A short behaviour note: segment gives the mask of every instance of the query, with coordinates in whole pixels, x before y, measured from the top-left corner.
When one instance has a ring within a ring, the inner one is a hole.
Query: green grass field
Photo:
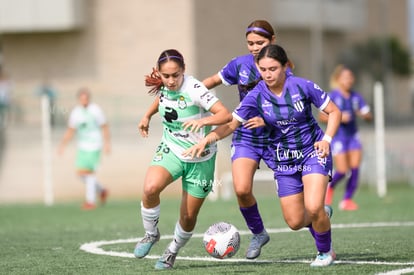
[[[306,231],[290,232],[287,228],[282,218],[278,199],[274,196],[258,195],[259,206],[267,229],[271,234],[271,241],[262,249],[262,254],[257,260],[251,261],[244,260],[244,254],[249,241],[249,235],[245,235],[246,227],[239,211],[235,200],[227,201],[206,201],[201,211],[194,236],[180,252],[175,264],[173,274],[351,274],[373,274],[394,270],[414,268],[414,188],[407,185],[390,185],[385,199],[378,198],[374,189],[367,186],[361,186],[355,199],[359,202],[360,210],[353,212],[342,212],[336,209],[332,218],[334,247],[337,253],[337,261],[335,265],[324,268],[310,268],[309,264],[315,257],[315,248],[310,234]],[[155,274],[154,266],[157,256],[161,254],[170,240],[178,214],[179,200],[172,198],[163,198],[161,208],[160,231],[164,238],[154,247],[147,259],[135,259],[132,254],[136,239],[143,236],[139,207],[139,198],[135,201],[109,201],[107,205],[94,211],[84,212],[79,209],[80,202],[61,204],[47,207],[40,204],[20,205],[0,205],[0,274]],[[240,250],[231,260],[213,260],[206,253],[202,245],[202,234],[209,225],[218,221],[227,221],[233,223],[242,233]],[[103,243],[97,247],[103,253],[111,253],[116,256],[93,254],[80,249],[83,244],[104,240],[109,241],[121,240],[113,243]],[[337,203],[342,192],[339,187],[335,197]],[[271,185],[260,187],[264,189],[269,187],[268,194],[273,192]],[[168,275],[169,271],[160,271]]]

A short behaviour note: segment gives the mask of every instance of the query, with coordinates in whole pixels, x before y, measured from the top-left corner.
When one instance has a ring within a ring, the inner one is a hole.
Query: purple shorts
[[[345,153],[352,150],[360,150],[362,149],[362,145],[358,134],[356,134],[350,137],[343,137],[337,136],[339,137],[334,137],[332,143],[331,148],[333,156],[334,155],[338,154]]]
[[[255,161],[259,164],[261,159],[265,162],[268,167],[273,171],[276,169],[276,163],[274,159],[274,155],[272,151],[269,147],[258,147],[246,144],[242,144],[238,143],[237,144],[233,143],[231,146],[231,160],[233,161],[238,158],[247,158],[251,159]]]
[[[314,152],[301,159],[298,159],[295,163],[291,164],[276,164],[275,174],[277,181],[277,189],[279,197],[283,197],[296,194],[303,192],[303,187],[302,176],[309,174],[318,174],[327,175],[331,176],[332,172],[332,156],[330,155],[324,158],[321,158]]]

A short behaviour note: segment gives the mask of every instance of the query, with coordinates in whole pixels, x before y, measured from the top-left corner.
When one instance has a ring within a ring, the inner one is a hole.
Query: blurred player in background
[[[110,153],[110,136],[108,123],[101,108],[96,104],[91,102],[91,92],[86,88],[81,88],[77,95],[79,104],[71,111],[66,132],[65,132],[58,149],[58,154],[63,154],[64,148],[76,133],[77,137],[77,148],[76,163],[77,173],[85,184],[86,190],[86,197],[81,209],[88,210],[96,209],[96,197],[98,193],[102,205],[106,202],[108,192],[98,181],[95,173],[99,163],[102,150],[106,153]]]
[[[157,61],[157,67],[145,80],[146,86],[152,87],[149,93],[157,96],[156,105],[158,105],[158,110],[153,109],[154,103],[141,120],[138,127],[142,136],[147,138],[151,116],[158,112],[162,118],[163,128],[163,136],[152,161],[146,173],[141,204],[141,213],[145,236],[137,244],[134,250],[135,257],[142,258],[148,254],[151,248],[160,238],[158,223],[160,215],[160,193],[175,180],[181,178],[182,186],[182,194],[179,219],[176,223],[173,239],[155,265],[155,269],[172,269],[179,250],[188,242],[192,235],[200,208],[211,190],[214,183],[214,177],[216,150],[216,144],[209,147],[196,159],[182,156],[182,152],[195,144],[211,131],[212,126],[226,123],[231,120],[231,115],[218,98],[199,81],[192,77],[185,74],[185,65],[183,56],[177,50],[171,49],[162,52]]]
[[[258,128],[252,129],[248,129],[242,125],[236,129],[233,135],[231,150],[232,170],[233,184],[241,213],[245,220],[247,226],[253,235],[246,253],[246,259],[255,259],[260,255],[262,246],[266,244],[270,238],[264,226],[253,191],[253,177],[259,166],[261,159],[272,169],[274,168],[274,162],[269,151],[269,132],[267,128],[257,126],[264,125],[262,119],[258,117],[250,119],[250,123],[254,123]],[[217,73],[203,80],[206,87],[210,89],[222,84],[227,86],[234,85],[238,86],[239,97],[240,101],[247,95],[249,91],[260,77],[260,74],[255,63],[255,58],[262,48],[275,42],[276,39],[273,27],[265,20],[255,20],[247,26],[246,35],[247,48],[250,54],[239,56],[234,58]]]
[[[248,128],[255,127],[254,123],[249,123],[250,118],[261,116],[271,131],[270,137],[272,141],[271,146],[273,150],[274,172],[277,182],[277,189],[284,218],[289,227],[294,230],[299,230],[307,226],[314,239],[318,253],[316,259],[311,263],[311,267],[321,267],[331,265],[334,261],[336,256],[332,246],[330,217],[332,212],[330,207],[327,212],[324,202],[326,190],[332,167],[332,158],[330,154],[330,143],[340,123],[340,111],[330,99],[328,95],[313,82],[296,76],[288,72],[289,68],[287,55],[283,48],[277,45],[268,45],[261,50],[256,58],[257,64],[263,80],[259,82],[246,96],[233,113],[233,120],[229,123],[218,127],[197,144],[186,151],[184,155],[197,156],[204,150],[205,146],[225,137],[230,134],[243,124]],[[327,114],[328,118],[326,133],[322,131],[312,113],[312,104]]]
[[[337,185],[345,176],[349,176],[345,189],[345,192],[339,206],[340,210],[346,210],[350,211],[358,209],[358,205],[352,199],[358,187],[359,167],[361,163],[362,153],[362,147],[357,128],[357,116],[365,120],[372,120],[372,115],[369,107],[362,96],[357,92],[352,89],[355,81],[354,73],[348,68],[343,65],[338,65],[333,72],[331,76],[331,87],[333,90],[329,93],[330,97],[336,104],[342,112],[341,123],[337,133],[333,138],[332,145],[332,153],[334,158],[335,172],[331,183],[329,184],[326,195],[325,204],[331,205],[333,200],[334,190]],[[327,117],[321,112],[320,120],[326,123]]]

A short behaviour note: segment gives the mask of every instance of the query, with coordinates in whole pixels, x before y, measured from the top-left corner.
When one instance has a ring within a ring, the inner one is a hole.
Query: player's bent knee
[[[197,218],[196,216],[187,215],[183,215],[181,218],[180,224],[182,224],[183,229],[188,230],[186,231],[191,231],[195,226]]]
[[[295,231],[299,230],[303,228],[303,221],[294,219],[285,219],[286,222],[290,229],[294,230]]]
[[[159,196],[162,190],[161,186],[159,186],[156,184],[145,184],[143,192],[145,196],[149,197]]]
[[[236,190],[235,192],[237,196],[240,200],[246,201],[250,201],[248,200],[254,199],[252,192],[249,190]]]

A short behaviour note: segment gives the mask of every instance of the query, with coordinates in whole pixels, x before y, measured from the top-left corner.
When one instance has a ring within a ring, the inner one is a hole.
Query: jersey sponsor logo
[[[296,160],[304,158],[304,154],[303,154],[302,150],[291,149],[287,148],[283,148],[279,145],[281,144],[279,142],[275,150],[276,157],[277,161],[285,160],[296,159]]]
[[[211,92],[207,91],[205,93],[200,96],[201,101],[202,100],[205,100],[206,103],[209,103],[212,99],[216,98],[215,97]]]
[[[297,121],[296,118],[290,118],[292,119],[284,120],[276,121],[277,125],[282,126],[287,125],[289,124]]]
[[[165,120],[170,123],[175,120],[177,120],[178,116],[177,111],[172,108],[168,107],[166,107],[164,117]]]
[[[208,93],[210,92],[206,91],[200,96],[200,99],[202,99],[207,96],[210,94]]]
[[[215,97],[210,97],[208,98],[206,103],[208,103]]]
[[[189,134],[188,133],[184,134],[177,132],[175,132],[173,133],[174,137],[183,138],[188,138],[189,136]]]
[[[304,105],[302,101],[298,101],[294,103],[294,107],[298,112],[302,112],[304,109]]]
[[[87,128],[88,125],[87,122],[84,122],[80,123],[78,128],[81,129],[83,129]]]
[[[262,102],[262,107],[264,108],[268,107],[272,107],[272,103],[268,102],[270,101],[264,100],[263,104]]]

